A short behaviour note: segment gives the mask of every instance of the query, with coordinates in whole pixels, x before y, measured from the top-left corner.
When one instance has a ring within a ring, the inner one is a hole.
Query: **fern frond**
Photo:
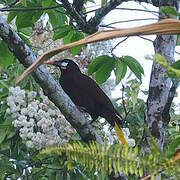
[[[135,148],[126,146],[124,147],[118,144],[114,145],[109,145],[105,143],[101,148],[98,143],[93,141],[89,144],[85,144],[78,141],[71,144],[67,143],[66,145],[58,147],[50,147],[42,151],[41,154],[49,155],[54,154],[61,156],[65,154],[67,159],[68,169],[69,169],[73,166],[70,164],[74,162],[79,164],[83,167],[87,167],[91,170],[98,171],[96,172],[102,173],[106,172],[110,175],[111,173],[118,174],[122,173],[126,175],[135,175],[138,177],[142,177],[144,171],[149,174],[151,174],[151,177],[157,176],[160,172],[165,171],[169,175],[173,174],[175,175],[180,174],[179,166],[180,162],[165,157],[160,155],[159,151],[154,149],[153,154],[149,154],[143,157],[142,149],[138,149],[137,145]]]

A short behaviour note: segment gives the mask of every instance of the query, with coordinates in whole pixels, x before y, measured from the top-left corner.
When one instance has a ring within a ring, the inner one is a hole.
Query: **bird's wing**
[[[79,84],[81,87],[80,88],[84,89],[88,94],[90,98],[94,98],[92,99],[97,103],[95,104],[102,105],[106,106],[109,110],[113,110],[114,112],[114,108],[112,104],[112,103],[108,97],[104,92],[97,84],[94,80],[87,76],[83,74],[81,76],[82,80],[83,78],[84,86],[83,84]]]

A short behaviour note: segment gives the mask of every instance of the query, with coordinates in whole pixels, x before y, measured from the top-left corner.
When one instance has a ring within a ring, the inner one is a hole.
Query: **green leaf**
[[[63,43],[66,44],[71,43],[71,39],[72,39],[74,32],[72,31],[74,30],[70,31],[69,32],[63,39]]]
[[[75,32],[74,33],[71,39],[71,42],[74,42],[84,38],[84,35],[82,33],[78,32],[73,31]],[[85,46],[83,45],[79,45],[81,46],[77,46],[70,49],[70,51],[72,54],[74,56],[80,53],[82,48]]]
[[[109,61],[113,61],[114,63],[115,59],[107,55],[103,55],[101,56],[100,56],[94,59],[91,63],[88,68],[88,75],[91,75],[98,70],[101,66]]]
[[[177,138],[170,143],[172,144],[170,144],[165,152],[166,157],[171,158],[169,157],[173,157],[171,156],[175,153],[176,147],[177,149],[180,144],[180,137],[179,137]]]
[[[141,77],[143,73],[144,75],[144,71],[142,67],[138,61],[134,58],[130,56],[126,56],[122,57],[123,62],[125,63],[134,74],[141,82]]]
[[[177,61],[170,65],[171,67],[176,69],[180,70],[180,60]]]
[[[135,107],[137,100],[139,89],[140,83],[135,80],[136,81],[132,81],[131,89],[131,93],[133,108],[134,111],[135,109]]]
[[[29,27],[33,26],[32,19],[34,12],[20,12],[22,13],[18,13],[16,20],[16,25],[18,29],[25,28],[25,27]]]
[[[55,33],[55,30],[61,26],[64,25],[67,20],[67,18],[64,14],[60,13],[55,12],[57,11],[52,10],[47,12],[49,16],[49,20],[53,28],[53,32]],[[64,12],[64,9],[63,8],[59,8],[60,10],[60,11]]]
[[[0,41],[0,53],[1,51],[0,60],[0,67],[1,65],[4,69],[5,68],[11,64],[12,64],[13,60],[13,56],[11,52],[9,50],[6,44],[2,41]]]
[[[33,24],[37,22],[40,18],[42,16],[43,12],[44,11],[41,10],[34,12],[32,18],[32,22]]]
[[[7,19],[9,24],[18,14],[21,14],[21,12],[14,11],[10,11],[8,14],[8,18]],[[21,8],[25,7],[21,4],[19,3],[15,6],[13,7],[15,8]]]
[[[43,0],[42,3],[42,7],[49,7],[53,5],[53,1],[47,0]]]
[[[7,20],[9,24],[15,17],[16,17],[18,13],[14,11],[12,11],[8,13],[8,17]]]
[[[178,16],[178,13],[174,7],[168,6],[163,6],[160,8],[160,12],[163,13],[170,15]]]
[[[54,40],[60,39],[68,35],[69,32],[72,31],[72,27],[68,25],[64,25],[62,26],[61,26],[55,29],[54,30],[53,40],[56,41]]]
[[[66,44],[74,42],[79,40],[83,38],[85,36],[83,34],[79,32],[74,32],[76,31],[72,30],[67,34],[69,35],[66,35],[63,39],[64,44]],[[74,47],[70,49],[71,52],[73,56],[79,53],[80,53],[81,49],[82,49],[83,45],[75,47]]]
[[[6,128],[2,127],[0,129],[0,144],[3,142],[6,136]]]
[[[96,71],[95,78],[98,84],[102,84],[103,83],[109,78],[114,67],[115,61],[110,61],[108,62],[107,62],[104,64]]]
[[[116,85],[119,84],[119,83],[124,77],[127,71],[127,65],[120,59],[116,61],[115,66],[115,71],[116,81]]]
[[[172,68],[170,65],[167,69],[167,70],[165,74],[165,78],[169,77],[173,79],[180,79],[180,70],[178,69]]]
[[[31,43],[29,39],[24,33],[20,32],[18,33],[22,40],[30,47],[32,47]]]

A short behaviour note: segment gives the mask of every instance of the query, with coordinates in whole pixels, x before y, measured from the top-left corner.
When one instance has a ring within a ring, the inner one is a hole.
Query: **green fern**
[[[174,161],[173,158],[170,159],[161,154],[157,148],[153,148],[152,153],[145,156],[143,156],[142,149],[139,150],[137,146],[135,148],[129,147],[123,147],[118,144],[112,145],[108,145],[106,142],[102,147],[96,142],[92,142],[88,144],[82,143],[78,141],[77,142],[69,143],[63,146],[57,147],[51,147],[47,148],[41,152],[41,155],[49,155],[55,154],[59,156],[66,155],[67,161],[67,167],[70,171],[74,162],[79,164],[83,167],[88,167],[89,171],[93,170],[101,173],[106,172],[110,175],[113,171],[115,174],[122,173],[127,176],[130,175],[135,175],[138,177],[142,177],[144,172],[150,174],[152,179],[156,176],[161,172],[165,171],[166,175],[174,175],[178,176],[180,173],[180,161]]]

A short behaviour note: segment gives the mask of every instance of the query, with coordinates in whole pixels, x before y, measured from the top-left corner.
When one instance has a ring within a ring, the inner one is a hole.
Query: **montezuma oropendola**
[[[60,79],[59,81],[61,86],[65,92],[71,99],[74,103],[74,104],[90,114],[93,120],[96,120],[99,116],[105,118],[111,126],[113,126],[119,138],[123,145],[127,144],[120,127],[120,120],[114,107],[112,103],[105,93],[102,90],[96,83],[95,81],[86,75],[81,73],[81,72],[77,64],[73,61],[68,59],[63,59],[65,60],[53,61],[48,61],[44,63],[56,66],[60,68],[61,74]]]

